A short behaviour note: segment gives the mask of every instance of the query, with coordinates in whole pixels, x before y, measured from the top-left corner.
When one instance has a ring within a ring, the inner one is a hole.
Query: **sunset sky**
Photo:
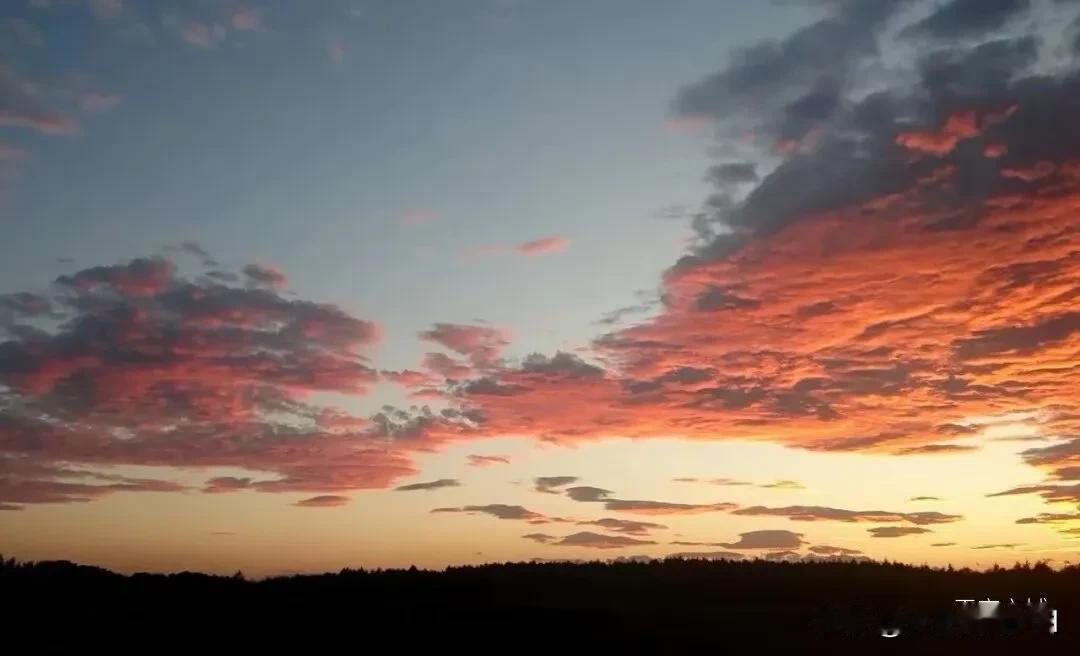
[[[960,566],[1080,559],[1080,0],[8,0],[0,8],[0,554],[26,559],[67,559],[128,572],[194,570],[255,575],[371,567],[698,554],[705,557],[797,559],[855,557]]]

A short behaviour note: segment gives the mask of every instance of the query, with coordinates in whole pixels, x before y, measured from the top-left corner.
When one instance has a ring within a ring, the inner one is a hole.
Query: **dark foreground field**
[[[982,572],[944,570],[885,563],[821,562],[812,563],[669,561],[645,563],[524,563],[452,568],[442,572],[407,570],[344,570],[335,574],[281,577],[256,581],[191,573],[119,575],[102,569],[63,562],[5,563],[0,568],[0,610],[7,635],[31,633],[40,641],[77,638],[91,644],[156,637],[185,642],[226,638],[231,644],[337,646],[359,654],[384,643],[406,648],[499,648],[506,651],[577,653],[586,648],[627,649],[634,653],[726,653],[725,646],[785,642],[809,646],[816,640],[867,639],[893,652],[901,645],[944,640],[966,642],[983,653],[1021,653],[1004,645],[1026,644],[1025,653],[1075,653],[1080,621],[1080,567],[1056,571],[1039,564]],[[999,600],[995,619],[974,619],[954,599]],[[1057,610],[1058,633],[1050,634],[1050,610]],[[901,633],[895,638],[882,637],[882,630]]]

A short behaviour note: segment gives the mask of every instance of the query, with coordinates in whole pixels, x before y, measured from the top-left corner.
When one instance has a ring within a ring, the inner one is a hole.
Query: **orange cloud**
[[[924,198],[938,189],[920,186],[879,205],[873,202],[804,219],[747,243],[726,257],[672,269],[664,280],[665,310],[649,321],[605,335],[593,345],[593,362],[568,353],[535,357],[518,368],[503,368],[485,375],[484,384],[458,387],[451,398],[485,418],[478,427],[432,426],[433,434],[530,434],[558,442],[618,435],[643,437],[675,434],[712,440],[718,436],[770,440],[817,450],[873,450],[917,454],[971,449],[971,445],[941,444],[940,426],[964,424],[965,417],[1037,410],[1047,431],[1077,425],[1079,387],[1073,371],[1080,335],[1074,310],[1080,229],[1072,218],[1080,198],[1080,165],[1062,165],[1052,193],[1027,196],[1005,191],[987,198],[979,221],[942,230],[936,227],[951,218],[952,207],[933,209]]]
[[[899,133],[896,138],[896,143],[908,149],[942,157],[952,152],[959,142],[978,136],[981,132],[975,111],[960,111],[952,114],[948,117],[939,131],[916,131]]]
[[[105,485],[65,480],[97,473],[74,473],[57,463],[80,463],[88,467],[127,465],[182,467],[236,466],[258,473],[250,477],[210,479],[204,491],[329,492],[385,486],[415,470],[406,450],[388,445],[381,433],[387,426],[305,399],[317,391],[362,395],[376,378],[361,351],[379,338],[378,327],[330,305],[281,297],[272,288],[229,285],[207,276],[190,279],[179,276],[170,259],[144,258],[117,265],[91,267],[56,279],[51,297],[23,293],[0,298],[0,393],[4,408],[0,416],[0,503],[40,503],[83,500],[121,491],[175,490],[177,486],[134,480],[112,481]],[[56,320],[53,331],[20,327],[44,315]]]

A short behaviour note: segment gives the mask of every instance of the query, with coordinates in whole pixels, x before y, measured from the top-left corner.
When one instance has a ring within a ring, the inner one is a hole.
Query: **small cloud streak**
[[[779,516],[786,517],[794,521],[833,521],[853,523],[858,522],[881,523],[902,522],[906,521],[916,525],[939,524],[959,521],[964,518],[959,515],[949,515],[933,511],[909,513],[877,510],[848,510],[817,506],[792,506],[777,508],[770,508],[762,506],[753,506],[732,511],[735,515],[758,516]]]
[[[800,490],[804,490],[806,487],[797,481],[789,480],[779,480],[772,483],[760,485],[760,487],[768,489]]]
[[[450,507],[433,509],[429,512],[438,514],[447,513],[486,514],[504,520],[523,520],[532,523],[544,523],[548,519],[542,514],[531,511],[521,506],[504,504],[490,504],[481,506]]]
[[[668,527],[664,525],[648,522],[636,521],[611,518],[605,518],[596,520],[577,522],[580,525],[598,526],[610,531],[632,535],[647,535],[650,531],[664,529]]]
[[[438,216],[434,211],[425,209],[413,209],[405,212],[401,218],[401,222],[407,226],[416,226],[436,220]]]
[[[217,44],[219,40],[218,35],[212,27],[204,23],[196,21],[188,21],[181,26],[180,31],[181,38],[190,45],[200,48],[207,49],[214,48]]]
[[[915,526],[891,526],[887,527],[876,527],[867,530],[873,538],[894,538],[932,532],[930,529],[923,528]]]
[[[587,531],[567,535],[555,542],[548,542],[556,546],[577,547],[596,549],[616,549],[634,546],[640,546],[657,544],[653,541],[637,539],[625,536],[613,536]]]
[[[89,91],[82,94],[80,98],[80,105],[83,110],[87,112],[103,112],[113,108],[120,102],[120,96],[98,91]]]
[[[320,495],[297,501],[294,505],[301,507],[315,507],[319,508],[330,507],[337,507],[345,505],[350,501],[349,497],[337,495]]]
[[[521,253],[528,256],[539,256],[557,253],[563,251],[569,246],[570,240],[562,236],[552,236],[526,242],[516,246],[516,250]]]
[[[507,456],[495,455],[481,455],[471,454],[467,456],[467,464],[473,467],[483,467],[500,464],[510,464],[510,460]]]
[[[242,31],[261,31],[263,28],[262,13],[258,8],[248,5],[242,5],[237,7],[232,11],[231,22],[232,26],[235,30]]]
[[[412,491],[429,491],[460,486],[460,482],[456,479],[439,479],[428,482],[422,482],[404,485],[396,487],[395,491],[403,492]]]
[[[334,36],[326,37],[325,44],[325,49],[330,62],[337,68],[343,68],[345,53],[343,40],[339,37]]]
[[[474,261],[489,256],[511,254],[516,254],[528,257],[538,257],[556,254],[565,250],[571,243],[569,238],[562,236],[549,236],[515,244],[482,244],[465,249],[458,258],[464,262]]]

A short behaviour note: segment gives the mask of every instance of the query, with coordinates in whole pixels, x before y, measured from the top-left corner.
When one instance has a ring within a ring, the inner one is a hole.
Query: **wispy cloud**
[[[460,487],[460,482],[456,479],[439,479],[432,481],[415,483],[396,487],[395,491],[430,491],[452,487]]]
[[[431,210],[423,209],[411,209],[402,214],[401,221],[404,225],[411,226],[416,226],[436,220],[439,214]]]
[[[477,467],[484,467],[501,464],[509,464],[510,460],[508,456],[494,455],[485,455],[471,454],[467,456],[467,462],[470,466]]]
[[[561,252],[567,249],[571,243],[569,238],[562,236],[548,236],[516,244],[503,244],[497,243],[477,245],[464,250],[460,255],[459,260],[467,262],[474,261],[485,257],[497,255],[516,254],[531,257],[537,257],[551,255]]]
[[[327,56],[329,60],[335,67],[340,68],[344,66],[345,52],[345,47],[343,39],[337,36],[328,36],[325,40],[324,45]]]
[[[306,507],[337,507],[345,505],[351,500],[348,497],[336,495],[321,495],[297,501],[295,506]]]

